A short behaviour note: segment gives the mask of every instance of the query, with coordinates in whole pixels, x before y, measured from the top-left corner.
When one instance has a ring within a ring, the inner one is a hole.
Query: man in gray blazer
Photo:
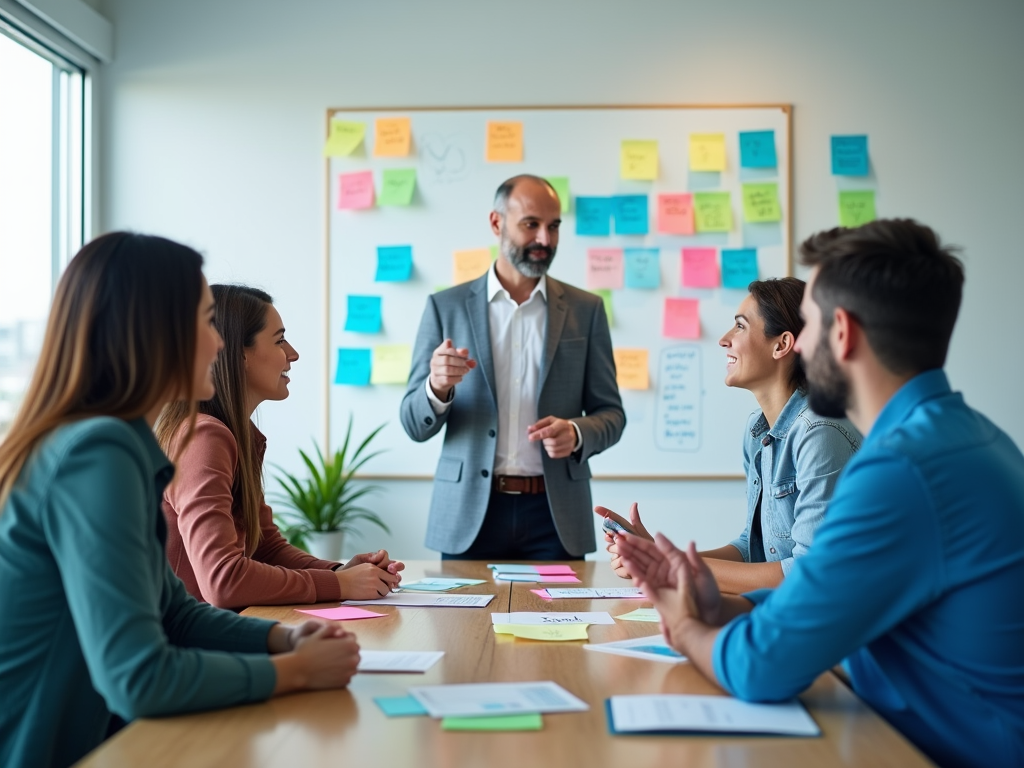
[[[617,386],[608,323],[601,298],[546,276],[557,246],[561,206],[556,192],[543,178],[525,175],[511,178],[498,188],[489,222],[500,243],[500,256],[486,275],[429,297],[416,340],[410,380],[399,412],[403,428],[414,441],[426,441],[447,426],[435,478],[425,545],[442,552],[442,558],[551,560],[579,558],[596,548],[587,459],[618,442],[626,421]]]

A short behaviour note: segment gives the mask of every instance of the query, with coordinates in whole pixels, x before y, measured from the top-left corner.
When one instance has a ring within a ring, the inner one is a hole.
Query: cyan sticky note
[[[607,197],[583,197],[577,196],[575,200],[576,214],[576,235],[603,236],[610,236],[610,222],[612,211],[612,199]]]
[[[408,245],[400,246],[377,246],[377,266],[375,281],[380,282],[401,282],[410,280],[412,269],[412,246]]]
[[[721,272],[722,284],[723,288],[746,289],[750,282],[757,280],[759,276],[756,249],[750,248],[743,249],[721,249]]]
[[[411,696],[406,696],[402,697],[375,697],[374,701],[387,717],[423,716],[428,714],[421,704]]]
[[[349,295],[347,299],[347,311],[344,329],[346,331],[361,333],[379,333],[381,328],[381,296],[371,296]]]
[[[335,384],[365,386],[369,385],[372,366],[372,350],[368,348],[339,348]]]
[[[625,268],[625,288],[655,289],[660,286],[660,250],[656,248],[624,248]]]
[[[648,197],[644,195],[622,195],[613,197],[613,213],[615,221],[615,234],[647,234],[649,229],[648,214]]]
[[[747,168],[773,168],[777,166],[777,158],[774,131],[770,130],[739,132],[740,156],[740,166]]]
[[[855,135],[851,136],[831,136],[832,175],[857,176],[869,176],[869,162],[867,141],[868,137],[864,135]]]

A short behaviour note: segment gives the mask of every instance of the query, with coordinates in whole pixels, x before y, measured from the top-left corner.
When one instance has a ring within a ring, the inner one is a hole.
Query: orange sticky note
[[[505,122],[493,121],[487,121],[487,137],[486,162],[522,162],[523,156],[523,130],[521,121],[509,121]]]
[[[633,348],[617,348],[612,350],[616,368],[617,383],[620,389],[644,390],[649,389],[649,375],[648,366],[649,354],[647,349]]]
[[[340,174],[339,179],[340,186],[338,204],[338,209],[364,209],[374,207],[374,183],[372,170],[352,173]]]
[[[485,274],[492,264],[491,248],[483,248],[458,251],[453,252],[453,286],[476,279]]]
[[[663,336],[670,338],[693,339],[700,339],[699,301],[695,299],[681,298],[666,298],[664,307]]]
[[[676,194],[658,194],[657,232],[672,234],[690,235],[694,234],[694,215],[692,197],[691,193],[680,193]]]
[[[403,157],[409,155],[411,140],[411,120],[407,117],[398,117],[396,118],[378,118],[375,122],[375,132],[374,157]]]

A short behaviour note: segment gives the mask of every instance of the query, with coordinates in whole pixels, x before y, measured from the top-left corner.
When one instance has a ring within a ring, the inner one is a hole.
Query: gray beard
[[[543,260],[537,261],[530,258],[529,251],[537,248],[537,246],[518,247],[505,240],[502,244],[502,252],[508,260],[519,273],[528,278],[538,278],[546,274],[550,267],[556,252],[556,248],[550,248],[550,255]]]

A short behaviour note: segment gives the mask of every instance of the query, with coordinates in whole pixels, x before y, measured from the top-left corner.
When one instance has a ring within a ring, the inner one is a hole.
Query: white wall
[[[721,0],[715,3],[643,0],[524,0],[502,4],[465,0],[369,2],[310,0],[285,4],[265,0],[102,0],[98,7],[115,23],[117,56],[102,77],[102,220],[105,226],[165,234],[193,244],[207,254],[210,280],[237,280],[262,285],[276,297],[291,339],[304,354],[294,370],[291,400],[265,407],[260,423],[271,439],[267,460],[296,469],[296,448],[321,435],[324,319],[322,306],[323,166],[319,154],[327,106],[364,106],[787,102],[795,105],[795,236],[837,224],[835,182],[830,175],[828,138],[832,133],[867,132],[879,188],[879,215],[916,217],[965,249],[969,282],[947,369],[955,386],[1024,446],[1024,410],[1020,403],[1020,295],[1024,280],[1018,187],[1024,175],[1021,127],[1024,123],[1024,5],[1018,0],[863,0],[855,4],[816,0]],[[620,509],[638,498],[652,526],[707,547],[726,543],[742,527],[743,489],[741,483],[597,483],[595,500]],[[431,556],[422,546],[428,484],[394,482],[376,503],[396,532],[384,541],[401,558]]]

